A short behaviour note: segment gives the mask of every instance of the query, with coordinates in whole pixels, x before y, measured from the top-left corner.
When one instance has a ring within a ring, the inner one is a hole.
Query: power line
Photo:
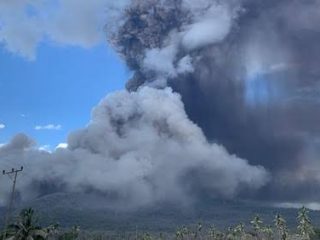
[[[5,240],[6,239],[7,229],[10,218],[10,216],[13,205],[15,193],[16,182],[18,173],[24,170],[22,165],[20,169],[16,169],[12,168],[11,171],[9,171],[3,170],[3,175],[8,175],[9,177],[13,182],[12,188],[11,195],[7,211],[5,221],[4,227],[3,240]]]

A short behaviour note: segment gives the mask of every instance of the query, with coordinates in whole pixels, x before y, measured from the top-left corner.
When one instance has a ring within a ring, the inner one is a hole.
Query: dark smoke
[[[126,19],[119,31],[111,36],[112,42],[134,72],[134,77],[126,84],[129,90],[134,91],[145,85],[160,87],[169,86],[181,95],[187,114],[191,120],[200,126],[209,141],[216,142],[225,146],[229,152],[248,160],[251,164],[263,166],[272,173],[274,180],[255,197],[272,200],[313,201],[319,199],[319,144],[320,128],[318,127],[320,118],[319,99],[320,27],[318,23],[320,19],[320,1],[314,0],[306,1],[276,0],[221,1],[209,0],[200,2],[179,0],[171,1],[162,1],[135,1],[125,14]],[[219,28],[225,28],[226,33],[215,39],[207,31],[222,31],[209,24],[205,29],[206,17],[219,22]],[[185,37],[196,24],[205,26],[199,28],[193,40],[188,42]],[[189,71],[179,71],[179,62],[187,56],[189,63]],[[213,40],[203,41],[201,34],[206,35]],[[171,61],[172,66],[158,66]]]
[[[320,130],[319,92],[320,32],[320,0],[166,0],[130,0],[121,2],[120,11],[116,6],[111,17],[118,19],[109,22],[106,27],[110,43],[124,59],[133,74],[127,85],[127,90],[117,92],[106,97],[93,111],[90,123],[84,128],[69,134],[68,147],[57,149],[51,153],[37,149],[33,141],[24,135],[18,135],[10,142],[0,148],[0,162],[2,167],[24,165],[27,170],[23,174],[24,181],[19,184],[19,196],[22,200],[56,192],[94,193],[104,197],[108,203],[114,198],[119,206],[134,207],[162,202],[189,203],[196,199],[211,198],[236,198],[281,202],[313,202],[320,198],[319,158]],[[5,181],[0,181],[2,203],[9,191]],[[91,12],[105,4],[108,0],[96,0]]]

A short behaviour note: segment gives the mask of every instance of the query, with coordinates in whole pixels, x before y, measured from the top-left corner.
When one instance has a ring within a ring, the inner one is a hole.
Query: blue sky
[[[36,60],[31,61],[16,54],[10,53],[2,47],[0,51],[0,124],[4,124],[5,128],[0,130],[0,143],[4,143],[17,133],[23,132],[35,139],[40,146],[49,145],[53,148],[58,144],[66,141],[67,134],[71,131],[84,126],[89,122],[91,109],[108,93],[119,89],[123,89],[126,81],[130,74],[124,64],[112,50],[102,43],[92,48],[86,48],[56,45],[47,41],[40,44],[37,48]],[[35,126],[44,126],[51,124],[61,129],[51,130],[35,130]]]

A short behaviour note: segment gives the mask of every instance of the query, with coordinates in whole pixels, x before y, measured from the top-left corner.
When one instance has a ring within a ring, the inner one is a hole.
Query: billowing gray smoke
[[[317,125],[320,119],[318,68],[320,48],[317,43],[320,39],[320,28],[317,24],[320,19],[320,1],[274,0],[135,0],[127,2],[118,16],[120,20],[109,22],[107,26],[109,42],[125,60],[134,75],[127,85],[128,90],[109,95],[94,109],[91,122],[83,129],[70,134],[67,149],[58,149],[52,153],[39,151],[28,137],[19,135],[6,145],[0,147],[1,166],[7,167],[24,165],[27,170],[23,174],[24,181],[20,183],[19,196],[24,199],[59,191],[97,193],[127,206],[137,206],[170,201],[188,203],[203,196],[218,197],[235,197],[281,201],[313,201],[319,198],[319,129]],[[5,189],[5,182],[1,181],[1,189]]]
[[[174,93],[169,88],[161,90],[145,87],[138,91],[130,93],[126,91],[118,92],[107,97],[94,109],[91,121],[87,127],[83,129],[70,134],[67,149],[58,149],[53,153],[38,150],[34,148],[33,141],[24,135],[18,135],[8,144],[0,148],[0,160],[8,166],[19,166],[23,164],[26,170],[22,175],[23,181],[19,182],[19,188],[20,196],[24,199],[32,198],[40,194],[46,194],[58,191],[63,191],[79,193],[88,192],[106,196],[106,200],[115,199],[118,204],[124,203],[122,207],[146,205],[158,202],[179,202],[187,204],[193,201],[199,189],[205,190],[213,197],[231,197],[240,192],[249,189],[257,189],[264,185],[269,177],[267,173],[262,167],[249,165],[246,161],[230,154],[221,146],[208,143],[200,128],[190,121],[187,117],[179,95]],[[1,181],[1,189],[9,190],[5,181]]]
[[[125,15],[126,19],[121,28],[111,36],[112,42],[125,59],[135,74],[128,84],[128,89],[133,91],[144,85],[158,87],[170,86],[176,92],[181,94],[188,117],[201,128],[209,141],[221,144],[231,153],[246,159],[252,164],[262,165],[272,173],[272,181],[255,196],[265,199],[303,201],[316,201],[319,197],[319,128],[320,113],[319,108],[319,99],[320,28],[318,24],[320,17],[320,1],[316,0],[305,1],[291,0],[230,0],[226,1],[212,0],[195,1],[191,0],[159,1],[135,1]]]

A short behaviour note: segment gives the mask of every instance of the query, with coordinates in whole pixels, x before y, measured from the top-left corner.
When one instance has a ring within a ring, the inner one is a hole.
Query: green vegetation
[[[49,236],[57,229],[57,225],[52,225],[45,228],[40,227],[37,222],[36,218],[34,216],[34,210],[31,208],[27,209],[25,209],[21,211],[16,221],[8,226],[6,233],[6,235],[4,239],[21,240],[41,240],[48,239]],[[3,239],[3,234],[0,235],[1,239]]]
[[[221,230],[217,229],[214,225],[210,226],[205,226],[201,223],[191,226],[184,226],[180,227],[173,233],[140,233],[137,231],[133,232],[119,233],[112,232],[112,229],[107,229],[106,232],[81,231],[79,226],[75,226],[69,229],[60,228],[57,224],[44,227],[40,225],[35,217],[33,208],[25,209],[21,211],[15,222],[9,225],[4,238],[0,235],[1,239],[12,240],[107,240],[116,239],[149,240],[163,240],[167,239],[180,240],[315,240],[320,239],[320,229],[314,228],[312,225],[308,210],[304,207],[298,211],[296,230],[289,230],[287,226],[286,221],[280,214],[276,214],[273,222],[274,226],[265,225],[262,218],[258,215],[253,218],[248,227],[243,223]]]
[[[298,223],[297,229],[299,234],[303,240],[310,240],[312,236],[316,235],[315,234],[311,221],[308,215],[308,211],[304,206],[299,212],[297,217]]]

